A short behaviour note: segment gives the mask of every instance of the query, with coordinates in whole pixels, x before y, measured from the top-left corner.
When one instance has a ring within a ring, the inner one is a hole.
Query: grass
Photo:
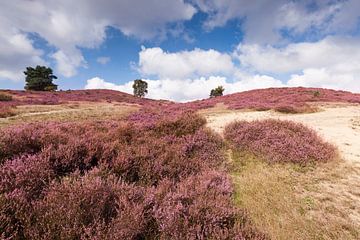
[[[358,206],[349,206],[349,200],[344,196],[337,196],[324,189],[324,185],[331,184],[338,187],[337,183],[347,178],[346,174],[353,170],[343,162],[339,161],[335,161],[315,166],[309,166],[303,167],[293,164],[270,164],[260,160],[256,156],[246,153],[234,152],[230,154],[232,161],[232,166],[231,176],[234,184],[235,192],[234,200],[236,205],[249,211],[250,216],[257,227],[269,235],[271,239],[359,239],[360,235],[359,226],[357,226],[349,216],[349,209],[359,209],[360,205],[359,202],[353,201]]]
[[[92,120],[115,119],[122,118],[137,110],[139,107],[136,105],[112,103],[77,103],[73,104],[51,105],[29,105],[17,106],[15,110],[12,111],[12,115],[9,115],[5,118],[0,118],[0,128],[22,123],[41,122],[48,121],[71,122]]]

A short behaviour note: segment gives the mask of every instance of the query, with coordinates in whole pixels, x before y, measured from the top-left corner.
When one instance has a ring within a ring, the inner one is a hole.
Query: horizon
[[[72,1],[17,0],[0,4],[0,89],[23,90],[25,77],[22,73],[27,66],[45,65],[51,67],[58,79],[55,83],[59,85],[59,89],[112,89],[132,94],[132,83],[134,79],[143,79],[149,83],[149,93],[146,98],[171,100],[181,102],[207,98],[211,89],[221,85],[225,87],[225,94],[229,94],[254,89],[276,87],[307,87],[324,88],[349,91],[355,93],[360,93],[360,11],[360,2],[355,0],[337,1],[288,1],[278,0],[244,1],[228,0],[224,1],[180,0],[143,1],[139,0],[129,2],[109,0],[99,4],[95,1]]]

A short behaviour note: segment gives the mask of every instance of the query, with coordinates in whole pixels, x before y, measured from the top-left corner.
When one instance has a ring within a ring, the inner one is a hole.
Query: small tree
[[[140,97],[144,97],[148,92],[147,90],[148,86],[147,82],[140,79],[136,79],[138,80],[134,80],[133,89],[134,89],[133,92],[135,96]]]
[[[27,66],[26,71],[23,72],[26,76],[25,82],[26,80],[25,90],[44,91],[54,91],[57,89],[57,85],[53,84],[53,79],[57,79],[57,78],[54,74],[53,76],[53,71],[52,69],[45,66],[36,66],[36,68],[28,67]]]
[[[214,97],[223,96],[223,94],[224,90],[225,90],[223,86],[219,86],[216,88],[211,90],[210,94],[210,98]]]

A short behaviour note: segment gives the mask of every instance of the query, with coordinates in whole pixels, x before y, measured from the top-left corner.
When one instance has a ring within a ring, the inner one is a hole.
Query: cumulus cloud
[[[30,64],[34,65],[41,64],[45,64],[45,62],[42,58],[44,52],[40,50],[33,47],[32,42],[26,35],[16,30],[4,29],[0,28],[0,79],[8,79],[18,81],[25,78],[21,70],[23,70]]]
[[[220,85],[225,86],[225,94],[233,93],[257,88],[276,87],[284,86],[280,81],[268,76],[260,75],[256,75],[254,76],[248,76],[244,79],[233,82],[230,82],[226,77],[220,76],[211,76],[207,78],[203,77],[192,79],[157,79],[159,80],[144,79],[148,84],[148,95],[145,97],[156,99],[164,99],[182,102],[207,98],[209,97],[210,90]],[[132,94],[132,86],[133,82],[126,82],[128,83],[116,85],[98,77],[87,80],[87,84],[84,89],[110,89],[125,92]]]
[[[360,39],[355,37],[328,37],[317,42],[307,43],[294,43],[281,48],[276,48],[268,45],[264,46],[256,44],[240,44],[234,53],[234,55],[240,62],[244,66],[253,71],[269,74],[291,74],[288,80],[287,84],[291,86],[306,86],[323,87],[348,90],[360,92]]]
[[[246,43],[263,43],[277,44],[283,40],[282,31],[286,31],[287,35],[294,36],[302,35],[303,37],[314,36],[322,37],[335,31],[339,31],[348,32],[356,29],[358,19],[360,15],[359,11],[360,3],[358,0],[337,1],[327,0],[294,1],[280,0],[262,0],[258,1],[236,0],[224,0],[220,1],[214,0],[192,0],[201,11],[208,13],[208,17],[204,25],[206,29],[212,29],[216,27],[223,26],[230,20],[237,19],[242,21],[242,29],[245,33],[244,39]],[[311,34],[305,34],[311,32]]]
[[[109,57],[98,57],[96,60],[97,62],[103,65],[106,65],[109,61],[110,63],[111,58]]]
[[[307,43],[293,43],[281,48],[276,48],[270,45],[248,44],[240,44],[233,55],[244,65],[258,71],[262,71],[274,73],[289,73],[302,70],[306,68],[330,68],[339,71],[355,71],[360,70],[360,38],[344,37],[328,37],[317,42]]]
[[[196,49],[192,51],[165,52],[160,48],[143,48],[139,53],[138,69],[144,76],[149,85],[149,93],[148,97],[156,99],[166,99],[178,101],[187,101],[198,99],[207,98],[210,90],[220,85],[225,86],[225,94],[258,88],[296,86],[315,87],[322,87],[349,90],[355,92],[360,92],[360,42],[358,38],[350,37],[328,37],[317,42],[309,43],[293,43],[279,49],[269,45],[249,44],[240,44],[232,54],[223,53],[212,50],[207,50]],[[99,88],[112,89],[132,93],[132,82],[117,85],[100,78],[88,79],[86,89]],[[282,81],[275,79],[277,75],[288,76]]]
[[[195,49],[191,51],[182,51],[174,53],[165,52],[160,48],[147,48],[143,47],[139,54],[139,65],[138,69],[141,74],[146,75],[155,75],[161,78],[176,78],[180,79],[197,76],[202,76],[207,77],[216,74],[231,74],[234,70],[234,66],[232,61],[232,57],[228,54],[219,52],[211,49],[207,50]]]
[[[17,32],[28,38],[26,33],[36,33],[56,49],[54,53],[50,55],[57,63],[57,71],[66,76],[74,76],[78,67],[87,66],[79,48],[96,48],[106,39],[106,29],[110,26],[119,30],[127,36],[133,36],[140,39],[149,39],[155,37],[164,37],[167,32],[167,27],[169,23],[188,20],[195,14],[196,10],[193,6],[181,0],[140,0],[126,1],[108,0],[100,2],[95,0],[80,0],[76,1],[68,0],[59,1],[55,0],[13,0],[11,1],[2,1],[0,11],[0,26],[2,38],[9,39]],[[0,72],[11,79],[17,79],[16,75],[23,69],[19,67],[8,68],[4,65],[10,65],[6,60],[4,54],[0,52]],[[41,62],[41,55],[33,46],[32,42],[27,38],[27,43],[32,46],[32,50],[22,55],[23,61],[28,63]],[[16,53],[16,48],[8,48]],[[21,55],[13,56],[19,60]],[[1,39],[0,45],[5,41]]]

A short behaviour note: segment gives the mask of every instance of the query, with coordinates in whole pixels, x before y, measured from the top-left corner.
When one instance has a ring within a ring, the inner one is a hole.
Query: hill
[[[312,112],[316,110],[314,105],[317,103],[339,103],[360,104],[360,94],[343,91],[319,88],[313,88],[295,87],[293,88],[275,88],[259,89],[230,94],[219,97],[212,98],[185,103],[181,107],[188,109],[205,109],[214,107],[219,104],[223,104],[229,109],[235,110],[240,109],[250,109],[263,111],[273,109],[282,112],[296,113],[303,112]]]

